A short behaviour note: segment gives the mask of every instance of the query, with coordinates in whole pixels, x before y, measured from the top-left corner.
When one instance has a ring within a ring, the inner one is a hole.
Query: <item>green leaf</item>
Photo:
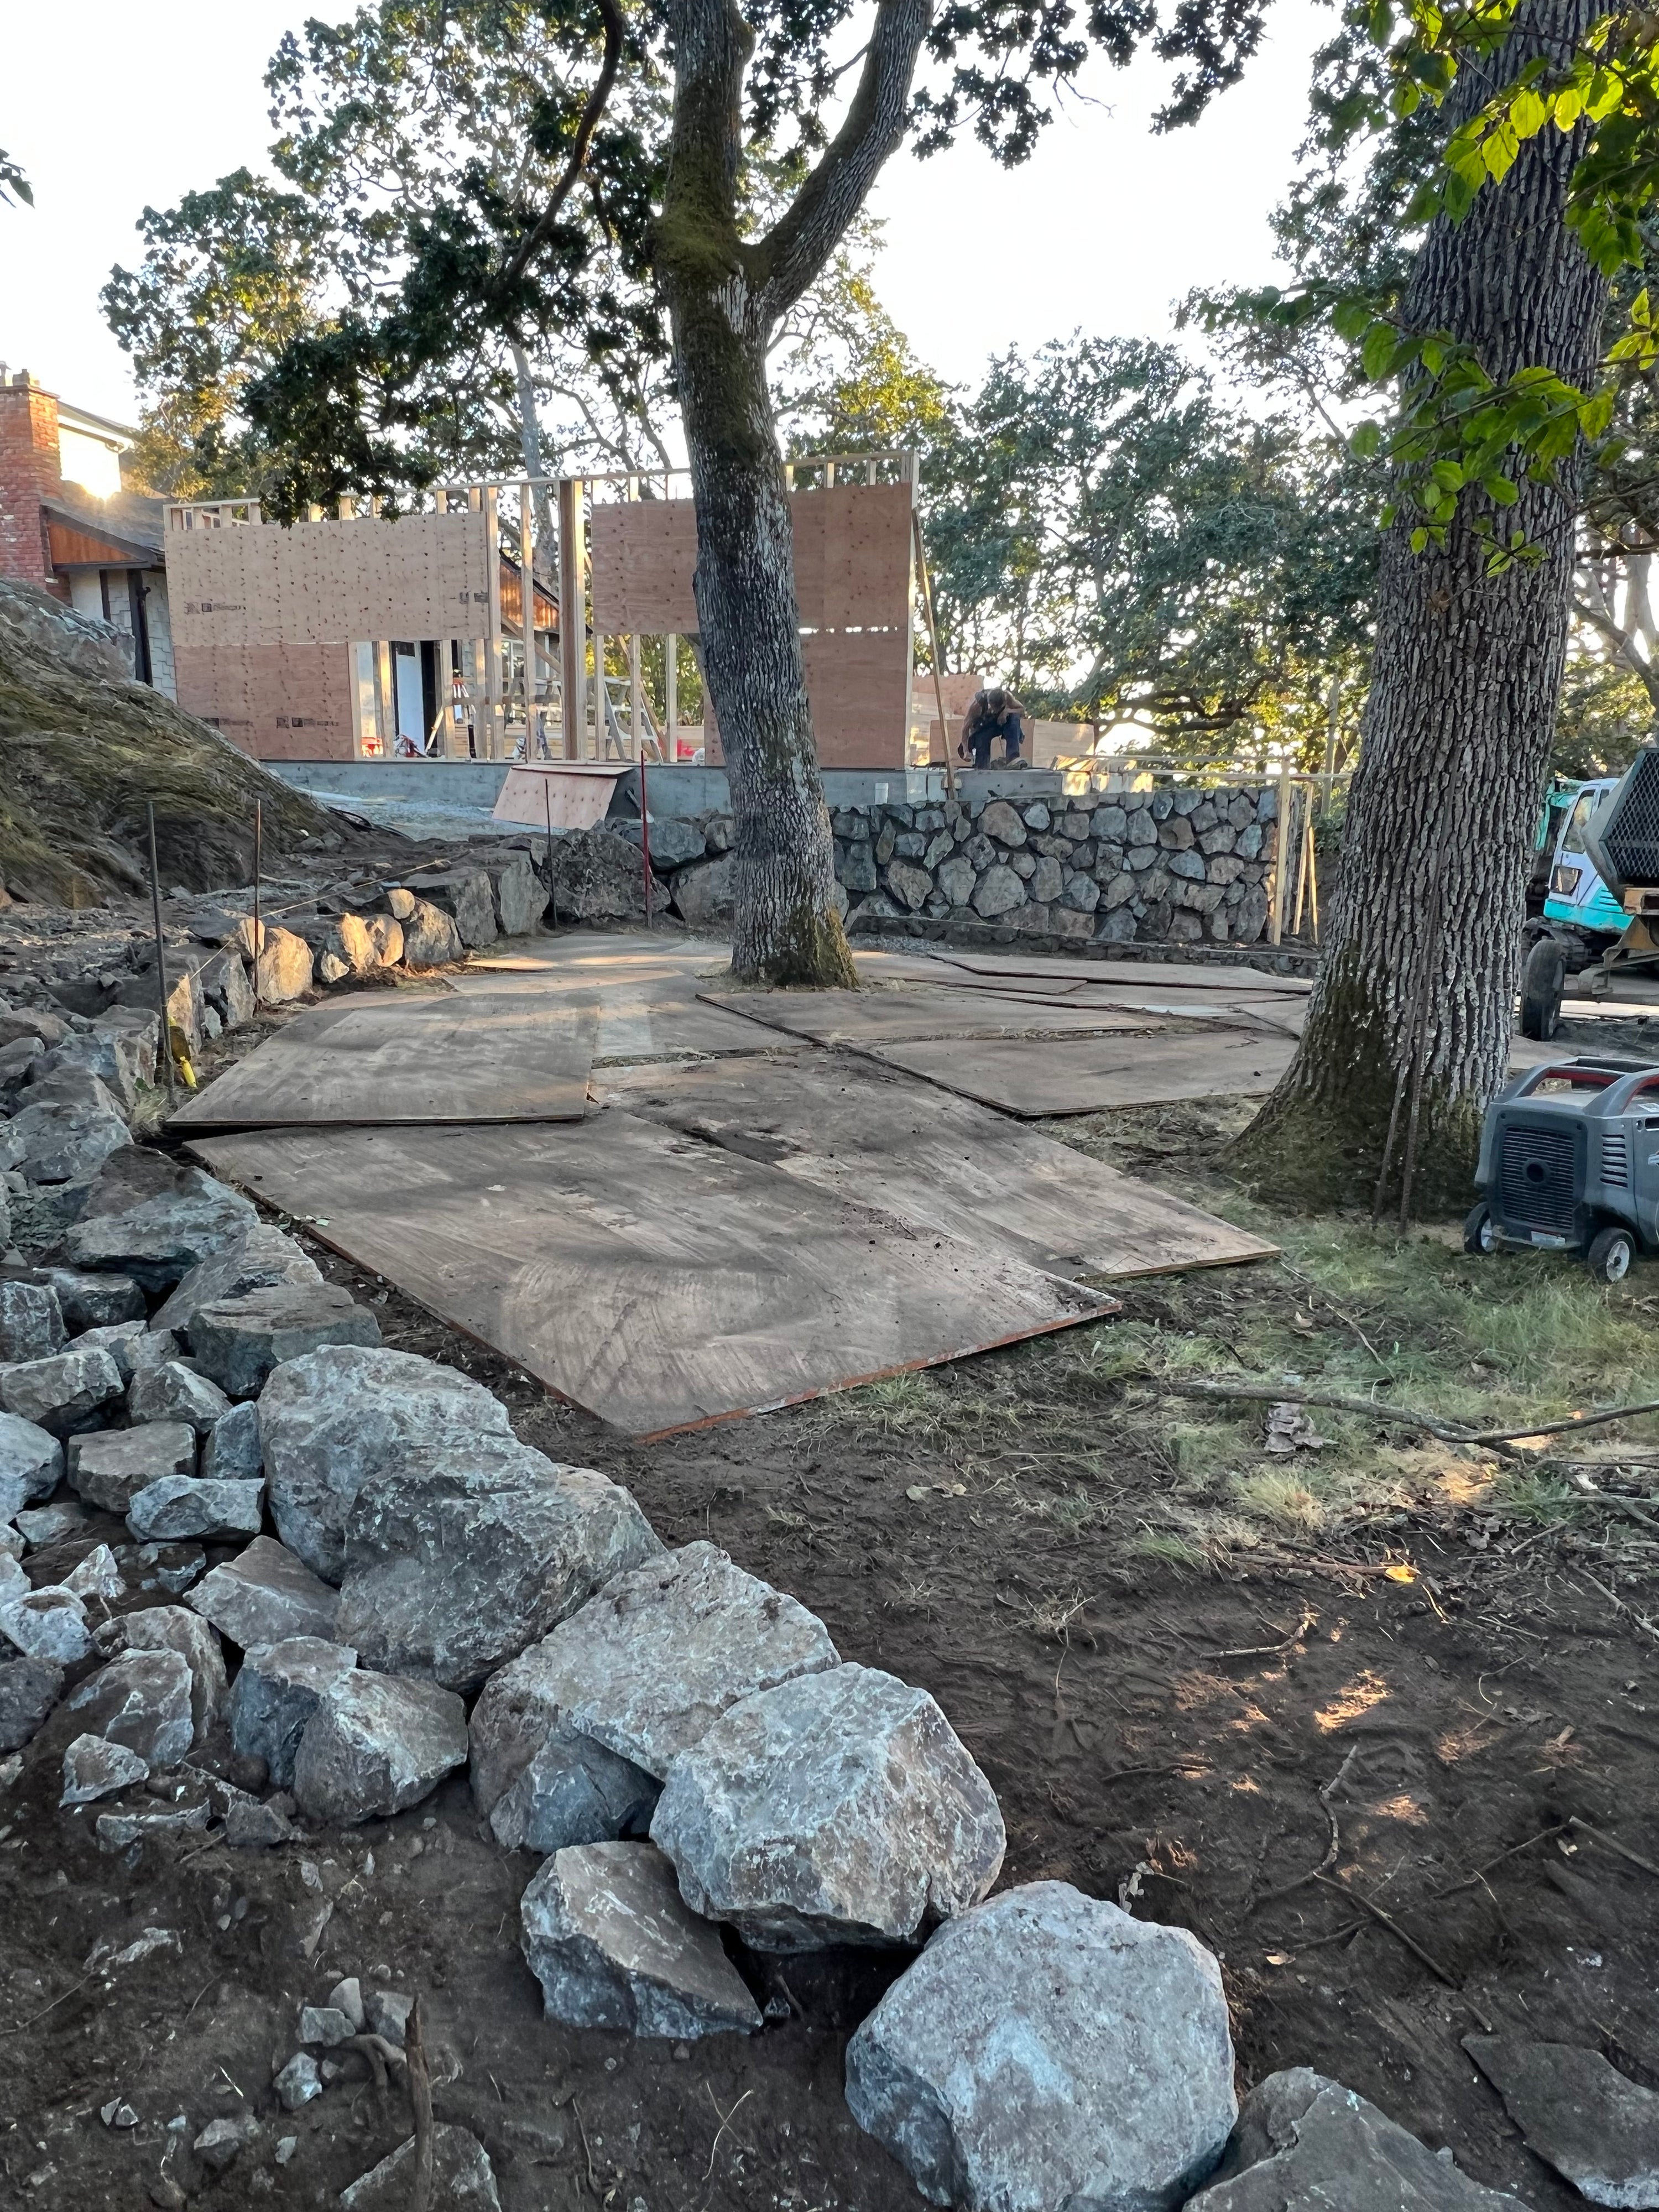
[[[1546,103],[1529,86],[1518,93],[1510,105],[1509,121],[1518,139],[1524,140],[1536,134],[1548,118]]]
[[[1371,323],[1365,333],[1361,347],[1361,359],[1365,375],[1372,381],[1380,380],[1387,373],[1394,356],[1398,335],[1391,324],[1378,320]]]
[[[1576,88],[1570,87],[1556,94],[1553,105],[1553,118],[1559,129],[1566,133],[1574,128],[1583,112],[1583,94]]]
[[[1366,421],[1358,425],[1353,433],[1350,442],[1352,449],[1358,457],[1366,459],[1374,457],[1380,449],[1382,440],[1381,426],[1374,421]]]
[[[1411,550],[1415,554],[1421,554],[1427,546],[1429,540],[1429,533],[1426,529],[1420,526],[1412,532],[1410,540]]]
[[[1362,299],[1349,297],[1340,301],[1332,313],[1332,325],[1338,336],[1351,342],[1358,340],[1370,325],[1373,318],[1370,305]]]
[[[1482,488],[1489,497],[1498,505],[1508,507],[1516,504],[1518,499],[1518,488],[1512,479],[1504,475],[1493,473],[1481,478]]]

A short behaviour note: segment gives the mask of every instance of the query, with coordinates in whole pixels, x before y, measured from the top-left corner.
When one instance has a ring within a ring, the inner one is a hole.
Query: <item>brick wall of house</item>
[[[66,598],[65,589],[55,580],[51,570],[41,501],[62,494],[58,462],[58,398],[21,374],[0,385],[0,574],[27,580]]]

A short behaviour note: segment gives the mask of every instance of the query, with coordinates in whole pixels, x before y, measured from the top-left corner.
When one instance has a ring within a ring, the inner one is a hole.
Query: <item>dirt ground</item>
[[[1223,1959],[1243,2089],[1277,2067],[1309,2063],[1365,2094],[1471,2173],[1544,2212],[1582,2201],[1527,2151],[1459,2043],[1487,2026],[1596,2047],[1638,2081],[1659,2087],[1659,1724],[1651,1473],[1609,1458],[1597,1500],[1550,1476],[1316,1409],[1324,1443],[1285,1467],[1264,1452],[1261,1407],[1203,1407],[1160,1386],[1212,1372],[1297,1373],[1349,1391],[1387,1380],[1400,1402],[1509,1417],[1640,1395],[1656,1306],[1645,1269],[1610,1294],[1556,1262],[1466,1260],[1450,1234],[1375,1235],[1364,1222],[1282,1223],[1284,1261],[1123,1286],[1121,1319],[871,1389],[642,1448],[621,1440],[328,1252],[319,1261],[379,1311],[388,1343],[462,1365],[501,1393],[526,1441],[628,1482],[668,1543],[708,1536],[822,1614],[842,1652],[929,1688],[996,1786],[1009,1829],[1004,1883],[1056,1877],[1195,1933]],[[55,1808],[60,1715],[0,1799],[0,2203],[72,2207],[323,2205],[410,2132],[405,2100],[351,2071],[296,2116],[279,2112],[269,2081],[294,2050],[296,2009],[349,1972],[420,1993],[438,2057],[437,2117],[471,2126],[489,2149],[507,2212],[896,2210],[921,2203],[901,2170],[853,2125],[841,2094],[845,2039],[904,1962],[897,1954],[736,1958],[771,2015],[762,2034],[671,2046],[546,2023],[516,1941],[516,1901],[535,1863],[487,1841],[460,1782],[406,1816],[264,1856],[171,1838],[126,1864]],[[1224,1106],[1054,1126],[1054,1133],[1260,1225],[1270,1220],[1211,1164],[1239,1112]],[[222,2178],[207,2175],[187,2146],[208,2119],[247,2108],[265,2132]],[[88,1967],[95,1945],[125,1946],[149,1926],[177,1942],[108,1976]],[[28,1562],[37,1583],[64,1571],[63,1552]],[[100,2108],[118,2099],[137,2124],[106,2126]]]

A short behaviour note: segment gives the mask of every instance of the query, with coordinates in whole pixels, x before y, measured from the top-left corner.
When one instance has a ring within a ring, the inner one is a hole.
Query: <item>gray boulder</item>
[[[680,868],[672,878],[672,900],[675,907],[689,927],[707,927],[729,919],[733,908],[736,854],[729,851],[709,861]]]
[[[47,1285],[20,1280],[0,1281],[0,1362],[18,1363],[49,1358],[64,1347],[68,1339],[65,1323],[55,1291]]]
[[[125,1514],[129,1528],[140,1543],[183,1540],[192,1538],[222,1540],[258,1534],[263,1524],[264,1486],[262,1481],[210,1480],[184,1474],[165,1477],[135,1494]]]
[[[56,1295],[66,1326],[74,1334],[145,1318],[146,1304],[142,1290],[131,1278],[116,1274],[101,1274],[54,1268],[45,1271],[45,1279]]]
[[[367,929],[380,969],[394,968],[402,962],[404,956],[404,935],[401,922],[392,915],[374,915],[367,918]]]
[[[460,1698],[434,1684],[377,1674],[352,1673],[334,1682],[305,1727],[295,1760],[294,1794],[301,1809],[313,1820],[343,1826],[401,1812],[426,1798],[446,1776],[465,1763],[468,1751],[465,1708]]]
[[[574,1615],[489,1680],[471,1718],[474,1798],[500,1840],[511,1849],[537,1838],[537,1849],[608,1839],[622,1832],[610,1820],[635,1820],[675,1758],[701,1739],[715,1720],[738,1700],[801,1674],[836,1666],[840,1658],[823,1624],[793,1599],[742,1571],[715,1545],[699,1541],[617,1577]]]
[[[0,1522],[10,1522],[32,1498],[50,1497],[64,1474],[65,1448],[53,1435],[34,1422],[9,1413],[0,1413]]]
[[[144,1781],[151,1771],[146,1759],[125,1746],[94,1735],[81,1735],[73,1739],[65,1749],[63,1763],[63,1788],[58,1802],[63,1808],[94,1802]]]
[[[204,1258],[182,1278],[154,1318],[153,1328],[189,1334],[196,1315],[203,1306],[280,1284],[319,1284],[324,1280],[317,1267],[295,1239],[278,1229],[256,1219],[253,1224]]]
[[[483,1435],[461,1443],[409,1449],[399,1469],[361,1488],[348,1522],[338,1634],[357,1648],[366,1667],[431,1679],[466,1693],[580,1606],[604,1583],[663,1549],[631,1494],[595,1471],[559,1465],[510,1437]]]
[[[189,1591],[187,1603],[243,1650],[295,1637],[332,1638],[338,1606],[337,1593],[317,1578],[292,1552],[270,1538],[258,1535],[237,1558],[210,1571]]]
[[[69,1437],[101,1425],[126,1389],[118,1365],[107,1350],[100,1347],[88,1351],[72,1349],[51,1357],[0,1370],[0,1405],[6,1412],[59,1437]]]
[[[167,1479],[194,1474],[198,1439],[194,1430],[185,1422],[166,1421],[148,1423],[130,1429],[101,1431],[71,1441],[69,1450],[70,1485],[85,1501],[105,1510],[125,1516],[137,1494]]]
[[[81,1531],[90,1520],[85,1508],[77,1502],[67,1499],[20,1512],[15,1516],[15,1526],[30,1547],[41,1548]]]
[[[129,1410],[136,1422],[185,1422],[198,1436],[207,1434],[229,1409],[229,1401],[214,1381],[179,1360],[167,1360],[136,1372],[128,1394]]]
[[[1520,2200],[1476,2184],[1360,2096],[1308,2069],[1291,2069],[1269,2075],[1247,2096],[1224,2157],[1210,2185],[1189,2200],[1188,2212],[1322,2212],[1339,2206],[1342,2212],[1522,2212]]]
[[[211,1626],[184,1605],[162,1605],[139,1609],[122,1616],[129,1650],[172,1650],[183,1658],[189,1668],[191,1680],[191,1703],[194,1743],[200,1747],[225,1709],[228,1693],[227,1671],[222,1648]]]
[[[200,971],[201,986],[206,1002],[218,1016],[223,1030],[232,1031],[252,1019],[256,1007],[246,965],[240,951],[231,946],[204,963]]]
[[[239,1753],[265,1759],[272,1784],[284,1790],[292,1788],[295,1758],[304,1729],[325,1697],[356,1666],[356,1651],[316,1637],[300,1636],[247,1650],[230,1695],[228,1713],[231,1738]]]
[[[169,1648],[125,1650],[70,1693],[65,1710],[77,1720],[82,1731],[127,1747],[155,1768],[175,1767],[188,1753],[194,1740],[193,1680],[191,1667],[182,1653]]]
[[[60,1587],[50,1586],[0,1600],[0,1632],[27,1658],[47,1661],[60,1668],[72,1666],[91,1656],[94,1647],[87,1626],[84,1602],[76,1593]]]
[[[57,1705],[63,1692],[64,1676],[63,1667],[43,1658],[19,1658],[0,1662],[0,1753],[17,1751],[30,1741]]]
[[[257,1480],[263,1476],[263,1462],[257,1404],[235,1405],[215,1424],[203,1442],[201,1473],[206,1480]]]
[[[847,1664],[790,1681],[735,1705],[672,1764],[651,1826],[651,1837],[674,1863],[684,1899],[695,1911],[732,1923],[757,1948],[787,1952],[841,1942],[915,1943],[933,1923],[962,1912],[984,1898],[1000,1869],[1006,1841],[996,1796],[930,1695],[878,1670]]]
[[[273,1519],[285,1543],[316,1572],[337,1583],[345,1570],[345,1522],[364,1483],[397,1473],[416,1447],[440,1450],[486,1436],[511,1439],[506,1409],[486,1389],[455,1371],[416,1356],[352,1346],[333,1346],[289,1361],[273,1373],[259,1401],[260,1432]]]
[[[313,968],[312,950],[303,938],[282,927],[261,925],[262,948],[256,963],[253,988],[258,1004],[269,1006],[288,1003],[302,996],[312,988]]]
[[[706,849],[704,834],[696,823],[680,817],[653,816],[649,821],[649,845],[653,870],[678,869],[692,861],[702,861]],[[637,818],[607,821],[606,829],[639,849],[642,845],[642,828]]]
[[[411,969],[428,969],[460,962],[465,957],[465,947],[454,921],[439,907],[425,900],[416,900],[410,914],[402,920],[404,963]]]
[[[331,1344],[379,1346],[381,1334],[375,1316],[340,1286],[324,1283],[314,1285],[284,1284],[251,1291],[198,1307],[190,1328],[195,1361],[234,1400],[255,1399],[274,1367]]]
[[[432,2202],[450,2212],[501,2212],[489,2157],[477,2137],[461,2126],[437,2124],[433,2130],[434,2187]],[[412,2136],[340,2193],[341,2212],[405,2212],[414,2199],[416,2183],[416,2138]]]
[[[677,1888],[670,1863],[648,1843],[604,1842],[561,1850],[545,1860],[521,1899],[521,1941],[526,1960],[543,1989],[546,2015],[574,2026],[620,2029],[644,2037],[690,2039],[720,2032],[752,2033],[763,2024],[752,1995],[726,1957],[716,1930],[688,1910]]]
[[[489,877],[482,868],[459,868],[443,872],[410,878],[405,887],[452,918],[463,946],[479,949],[494,942],[498,935],[495,898]]]
[[[114,1155],[95,1177],[82,1216],[64,1232],[65,1258],[75,1269],[125,1272],[152,1295],[172,1287],[198,1262],[258,1222],[252,1205],[198,1169],[180,1166],[154,1153],[136,1152]]]
[[[380,965],[379,955],[364,919],[356,914],[348,913],[337,916],[324,940],[324,953],[340,971],[341,980],[348,976],[360,979],[374,972]]]
[[[82,1066],[98,1078],[124,1116],[131,1116],[143,1086],[155,1085],[160,1024],[153,1011],[117,1005],[94,1018],[91,1030],[69,1037],[52,1054],[53,1067]]]
[[[896,2156],[929,2202],[984,2212],[1174,2212],[1216,2166],[1236,2117],[1228,2010],[1216,1960],[1185,1930],[1146,1923],[1062,1882],[1042,1881],[1012,1890],[945,1923],[850,2039],[847,2054],[847,2099],[855,2121]]]
[[[89,1180],[112,1154],[132,1145],[131,1135],[113,1099],[105,1093],[103,1105],[67,1104],[52,1100],[30,1105],[0,1127],[0,1169],[19,1169],[29,1183],[62,1183]]]
[[[495,918],[501,933],[511,938],[528,934],[538,927],[545,911],[548,896],[529,852],[521,847],[506,848],[499,860],[488,857],[483,864],[494,893]]]
[[[639,851],[606,827],[556,835],[551,853],[552,903],[561,921],[592,922],[644,918],[643,863]],[[653,902],[658,912],[665,912],[669,902],[667,887],[659,882],[653,889]]]
[[[1509,2036],[1463,2038],[1463,2047],[1498,2090],[1510,2118],[1520,2130],[1529,2148],[1594,2204],[1622,2208],[1659,2208],[1659,2094],[1628,2078],[1594,2048]]]
[[[125,1384],[130,1386],[133,1375],[156,1340],[149,1334],[143,1321],[132,1320],[88,1329],[75,1339],[74,1348],[83,1352],[102,1348],[113,1358]]]

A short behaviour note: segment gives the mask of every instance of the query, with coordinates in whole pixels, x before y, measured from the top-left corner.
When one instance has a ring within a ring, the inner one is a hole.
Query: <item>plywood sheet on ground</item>
[[[469,975],[454,979],[462,996],[505,996],[546,1004],[590,1006],[598,1018],[593,1054],[596,1064],[778,1049],[785,1041],[775,1029],[705,1002],[701,996],[708,961],[682,964],[618,957],[601,965],[590,964],[563,973],[495,973],[488,977]]]
[[[1294,1038],[1270,1033],[1246,1034],[1218,1029],[1208,1033],[1170,1031],[1133,1036],[1054,1036],[1036,1043],[1028,1040],[902,1042],[870,1048],[881,1060],[1014,1115],[1029,1118],[1078,1114],[1188,1099],[1264,1094],[1273,1088],[1296,1048]]]
[[[1251,965],[1102,959],[986,955],[942,948],[932,957],[945,964],[986,975],[1035,975],[1082,981],[1153,985],[1167,988],[1306,995],[1314,988],[1310,978],[1274,974]]]
[[[548,1004],[524,995],[469,995],[446,992],[364,994],[307,1011],[214,1080],[170,1117],[169,1128],[187,1134],[258,1128],[564,1121],[583,1116],[598,1019],[592,1006]]]
[[[757,1161],[610,1108],[580,1127],[298,1132],[220,1138],[191,1146],[213,1170],[282,1207],[324,1218],[325,1240],[459,1328],[491,1344],[554,1391],[629,1433],[651,1437],[736,1417],[1068,1326],[1116,1310],[1111,1301],[1030,1267],[1001,1248],[942,1237],[842,1199]]]
[[[899,988],[852,991],[707,993],[708,1003],[820,1044],[869,1047],[890,1040],[1023,1037],[1146,1030],[1157,1024],[1138,1012],[1075,1007],[1068,1004],[1009,999],[992,994]]]
[[[1245,1028],[1268,1027],[1298,1034],[1305,1018],[1308,1000],[1268,994],[1176,990],[1166,987],[1116,986],[1044,981],[1042,978],[965,976],[964,972],[941,966],[931,986],[960,998],[962,990],[955,977],[970,982],[975,997],[1007,1006],[1026,1004],[1098,1012],[1136,1012],[1149,1017],[1219,1022]]]
[[[619,1069],[596,1078],[596,1091],[637,1115],[771,1164],[792,1177],[963,1241],[995,1242],[1038,1267],[1068,1275],[1121,1278],[1269,1257],[1276,1248],[1196,1207],[978,1105],[847,1054],[799,1048],[776,1055],[678,1067]]]

